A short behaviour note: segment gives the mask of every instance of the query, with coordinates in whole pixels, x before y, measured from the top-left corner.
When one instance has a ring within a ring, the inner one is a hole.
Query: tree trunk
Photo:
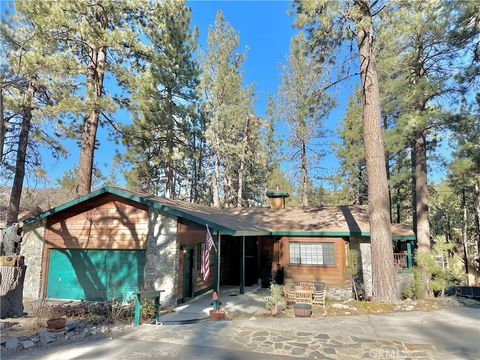
[[[374,35],[369,0],[356,0],[355,4],[360,12],[356,20],[356,27],[360,61],[360,70],[362,86],[363,107],[364,145],[368,184],[368,200],[372,261],[373,293],[375,299],[384,301],[397,302],[399,298],[393,259],[393,249],[389,211],[388,185],[387,181],[384,143],[382,135],[381,124],[380,100],[374,48]]]
[[[469,281],[468,277],[469,271],[468,250],[468,219],[467,206],[465,188],[463,185],[462,191],[462,195],[463,217],[463,240],[464,254],[465,272],[467,275],[467,286]]]
[[[306,146],[305,141],[303,138],[301,141],[301,172],[302,194],[302,206],[306,208],[309,204],[308,195],[308,176],[307,165]]]
[[[220,207],[220,161],[219,156],[218,154],[214,154],[214,171],[213,192],[213,206],[216,207]]]
[[[0,266],[0,318],[3,319],[9,317],[14,317],[22,316],[24,310],[23,303],[23,289],[26,267],[25,265],[16,267],[12,266]]]
[[[240,166],[238,178],[237,204],[237,207],[243,207],[243,192],[244,176],[246,157],[248,143],[249,137],[250,124],[251,118],[248,114],[244,128],[242,143],[242,151],[240,161]]]
[[[428,213],[428,199],[427,176],[426,140],[423,134],[419,132],[415,134],[415,149],[414,147],[416,161],[415,172],[415,176],[416,222],[417,250],[419,254],[430,252],[430,235]],[[423,297],[430,297],[433,295],[427,285],[429,281],[428,276],[429,276],[419,263],[421,269],[422,287],[421,292]]]
[[[167,113],[166,115],[169,122],[169,128],[167,131],[167,140],[166,138],[167,146],[166,176],[165,193],[165,198],[174,198],[174,192],[175,188],[174,183],[174,169],[173,160],[174,144],[173,140],[174,132],[174,124],[172,104],[173,102],[172,92],[168,88],[167,93],[168,104],[167,109]]]
[[[412,143],[410,152],[411,156],[411,182],[412,196],[411,200],[412,208],[412,226],[414,234],[417,235],[417,220],[416,209],[417,205],[416,184],[416,158],[415,149],[414,151],[415,145],[413,144]]]
[[[96,143],[96,136],[101,108],[100,107],[100,102],[102,95],[103,86],[106,63],[107,48],[104,46],[91,45],[91,49],[89,55],[89,62],[87,70],[87,110],[84,119],[79,164],[78,168],[76,192],[77,196],[82,196],[88,194],[91,190],[95,147]],[[107,14],[102,10],[98,10],[96,16],[96,20],[104,29],[108,24]]]
[[[393,212],[392,205],[392,193],[390,183],[390,155],[386,150],[386,172],[388,188],[389,205],[389,209],[390,221],[392,224],[393,220],[393,215],[392,210]],[[383,126],[384,130],[388,130],[388,120],[386,116],[384,116],[383,119]]]
[[[480,261],[480,181],[476,181],[474,188],[474,214],[475,230],[477,242],[476,249],[477,247],[477,257]]]
[[[4,108],[3,91],[3,87],[0,86],[0,165],[3,164],[3,151],[6,133],[6,122],[4,116]]]
[[[6,225],[9,226],[18,221],[18,217],[25,173],[25,169],[26,157],[29,140],[29,136],[31,124],[32,112],[31,106],[32,106],[33,89],[29,87],[26,92],[25,99],[22,111],[22,121],[18,143],[15,169],[15,173],[12,185],[6,219]]]

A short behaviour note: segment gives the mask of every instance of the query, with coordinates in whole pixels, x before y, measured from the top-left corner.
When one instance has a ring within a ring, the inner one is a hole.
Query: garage
[[[143,286],[144,280],[145,250],[106,250],[84,249],[50,249],[49,270],[47,289],[47,298],[99,301],[109,300],[113,298],[119,300],[127,300],[133,292],[140,290]]]

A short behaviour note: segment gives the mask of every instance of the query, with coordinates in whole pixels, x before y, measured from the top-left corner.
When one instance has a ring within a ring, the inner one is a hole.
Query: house
[[[267,208],[216,208],[134,192],[116,187],[105,187],[25,220],[22,253],[28,266],[24,291],[24,297],[98,300],[127,298],[132,292],[143,288],[166,290],[162,295],[162,304],[175,306],[217,286],[218,281],[223,285],[237,285],[241,294],[246,286],[273,279],[285,283],[309,281],[326,283],[332,296],[351,297],[351,278],[347,270],[347,254],[350,249],[356,249],[360,255],[361,273],[367,293],[371,293],[371,263],[367,206],[347,206],[308,208],[285,208],[285,198],[288,194],[281,192],[270,192],[271,206]],[[405,225],[392,225],[393,245],[397,250],[395,262],[399,269],[398,277],[408,276],[412,265],[412,242],[416,240],[412,230]],[[211,278],[205,283],[200,276],[202,249],[205,243],[207,225],[213,236],[217,249],[211,252]]]

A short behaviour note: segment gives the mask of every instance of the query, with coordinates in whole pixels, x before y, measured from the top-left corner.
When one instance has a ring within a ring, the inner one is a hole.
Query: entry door
[[[193,287],[194,277],[194,248],[187,248],[187,251],[185,255],[184,268],[184,298],[189,298],[193,297],[193,291],[194,285]]]

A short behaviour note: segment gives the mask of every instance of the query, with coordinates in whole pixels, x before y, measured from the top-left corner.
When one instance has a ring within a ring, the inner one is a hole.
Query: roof
[[[105,193],[110,193],[151,207],[172,215],[205,225],[222,233],[234,236],[288,235],[293,236],[369,236],[368,210],[367,206],[333,206],[301,208],[273,209],[269,208],[218,208],[136,192],[117,187],[108,186],[44,212],[25,221],[27,224],[54,214]],[[394,240],[415,240],[414,232],[405,224],[392,225],[392,236]]]
[[[25,208],[21,208],[18,217],[18,221],[20,222],[24,220],[32,217],[38,214],[42,213],[43,210],[39,207],[38,206],[32,209]],[[4,228],[6,225],[7,212],[8,208],[4,207],[0,208],[0,228]]]

